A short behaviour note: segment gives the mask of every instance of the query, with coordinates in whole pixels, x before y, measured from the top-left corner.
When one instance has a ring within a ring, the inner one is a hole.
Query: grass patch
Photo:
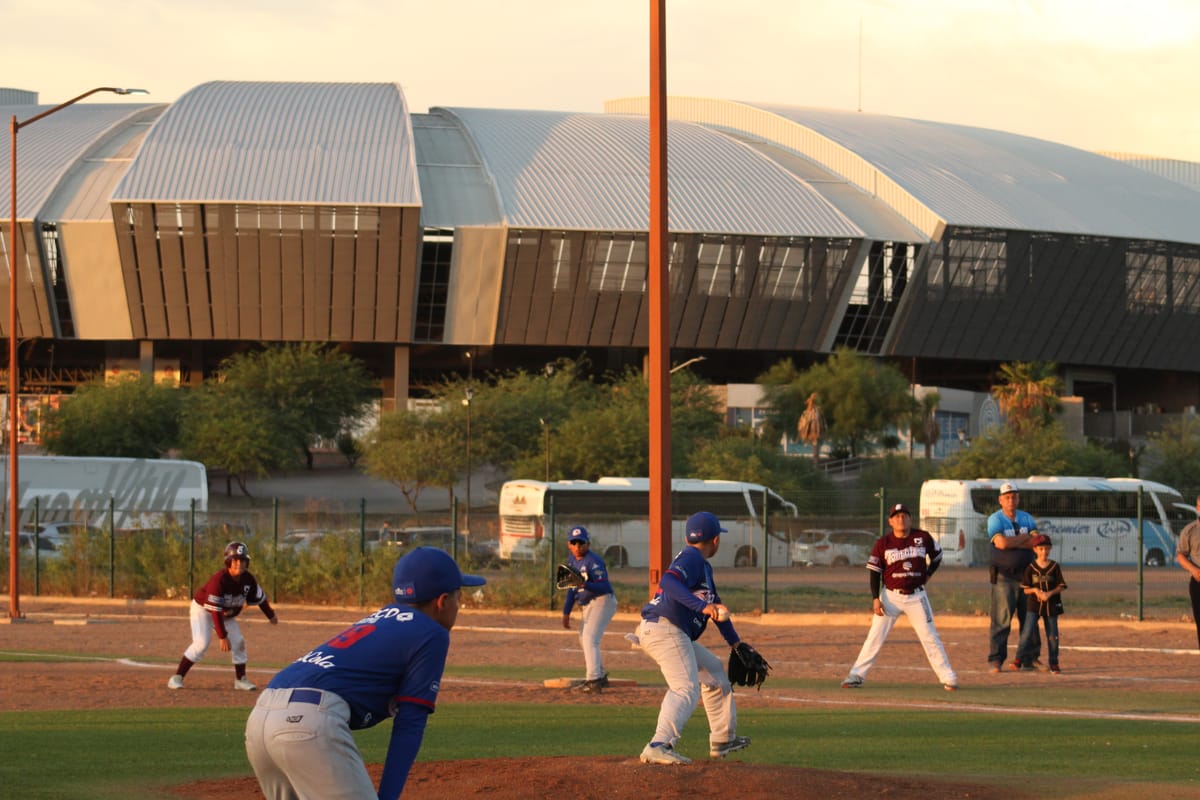
[[[872,765],[887,765],[890,772],[990,782],[1036,779],[1069,782],[1076,778],[1191,786],[1200,776],[1196,760],[1172,756],[1200,747],[1200,725],[1162,721],[1097,719],[910,709],[900,712],[848,707],[835,709],[740,709],[738,731],[755,739],[743,759],[749,762],[858,772],[864,770],[863,747],[869,742]],[[109,711],[0,713],[0,737],[7,751],[0,768],[6,797],[168,798],[165,787],[198,780],[251,774],[242,746],[247,709],[125,709]],[[605,715],[589,715],[588,726],[579,726],[579,710],[575,705],[515,704],[442,704],[430,722],[420,760],[595,755],[634,756],[652,731],[658,707],[625,707]],[[380,763],[386,751],[391,726],[386,723],[356,735],[367,762]],[[687,755],[703,757],[707,742],[704,714],[696,712],[679,747]],[[884,722],[919,733],[921,758],[912,758],[912,737],[880,735]],[[1138,695],[1143,709],[1160,700],[1167,711],[1171,698]]]

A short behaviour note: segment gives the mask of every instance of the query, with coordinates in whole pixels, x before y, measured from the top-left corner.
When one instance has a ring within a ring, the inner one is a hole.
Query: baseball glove
[[[562,589],[581,588],[585,585],[585,580],[580,572],[566,564],[558,564],[556,572],[556,589]]]
[[[728,665],[728,678],[733,685],[761,687],[770,672],[770,665],[753,647],[744,642],[740,642],[731,649]]]

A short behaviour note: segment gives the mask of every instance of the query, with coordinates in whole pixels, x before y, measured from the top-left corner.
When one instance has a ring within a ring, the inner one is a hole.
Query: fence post
[[[34,561],[34,570],[33,593],[35,597],[39,595],[40,581],[40,534],[39,530],[40,526],[40,507],[39,498],[35,497],[34,500],[32,533],[32,545]]]
[[[769,498],[767,489],[764,485],[762,497],[762,602],[761,607],[763,616],[769,612],[768,596],[768,574],[770,547],[769,534]]]
[[[1137,621],[1144,621],[1144,532],[1143,528],[1144,510],[1144,486],[1139,485],[1137,492],[1137,560],[1138,564],[1137,575]]]
[[[109,569],[109,595],[110,599],[115,597],[115,520],[114,498],[111,495],[108,500],[109,538],[109,554],[110,558]]]
[[[365,518],[366,508],[366,498],[360,498],[360,536],[359,567],[359,606],[363,607],[365,603],[366,558]]]
[[[279,500],[277,496],[272,499],[272,545],[273,559],[272,582],[272,590],[271,594],[273,599],[278,603],[278,593],[277,586],[279,567],[278,549],[279,509]]]
[[[459,564],[459,557],[458,540],[459,536],[458,517],[458,500],[456,495],[451,494],[450,503],[451,520],[450,518],[451,537],[450,541],[451,547],[451,555],[455,562]]]
[[[549,499],[549,525],[550,543],[547,555],[548,572],[549,576],[548,607],[550,611],[554,610],[555,604],[555,559],[556,555],[555,536],[556,529],[555,498],[552,494]]]
[[[887,500],[886,487],[880,487],[878,494],[880,500],[878,534],[882,535],[888,530],[887,513]]]
[[[194,581],[195,577],[194,571],[195,559],[195,497],[190,502],[188,534],[189,546],[188,573],[189,598],[194,597],[195,593]]]

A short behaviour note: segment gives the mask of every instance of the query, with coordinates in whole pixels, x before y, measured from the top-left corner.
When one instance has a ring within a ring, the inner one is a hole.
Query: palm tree
[[[812,446],[814,467],[819,460],[820,443],[826,431],[826,424],[821,410],[818,404],[818,396],[815,392],[807,398],[805,411],[800,416],[797,427],[798,434],[801,439]]]
[[[1009,427],[1015,432],[1020,433],[1047,426],[1051,423],[1062,405],[1058,395],[1063,383],[1056,373],[1057,367],[1053,362],[1014,362],[1000,366],[1001,384],[992,387],[992,393],[1007,418]]]
[[[936,419],[936,411],[940,403],[940,395],[936,392],[929,392],[922,397],[920,403],[914,407],[910,423],[910,435],[914,442],[924,445],[926,460],[932,460],[932,448],[940,438],[941,431]]]

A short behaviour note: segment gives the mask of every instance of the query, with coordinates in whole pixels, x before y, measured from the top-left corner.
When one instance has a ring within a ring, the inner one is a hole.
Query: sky
[[[1200,3],[1190,0],[789,0],[667,0],[667,92],[671,94],[866,112],[998,129],[1090,149],[1200,161]],[[649,27],[651,0],[320,0],[140,0],[122,5],[100,0],[0,0],[0,16],[7,39],[0,48],[0,86],[37,91],[43,104],[59,103],[98,85],[146,88],[150,95],[131,97],[134,102],[170,102],[209,80],[393,82],[399,84],[413,113],[436,105],[602,112],[604,100],[649,94]],[[92,99],[120,103],[113,94]]]

